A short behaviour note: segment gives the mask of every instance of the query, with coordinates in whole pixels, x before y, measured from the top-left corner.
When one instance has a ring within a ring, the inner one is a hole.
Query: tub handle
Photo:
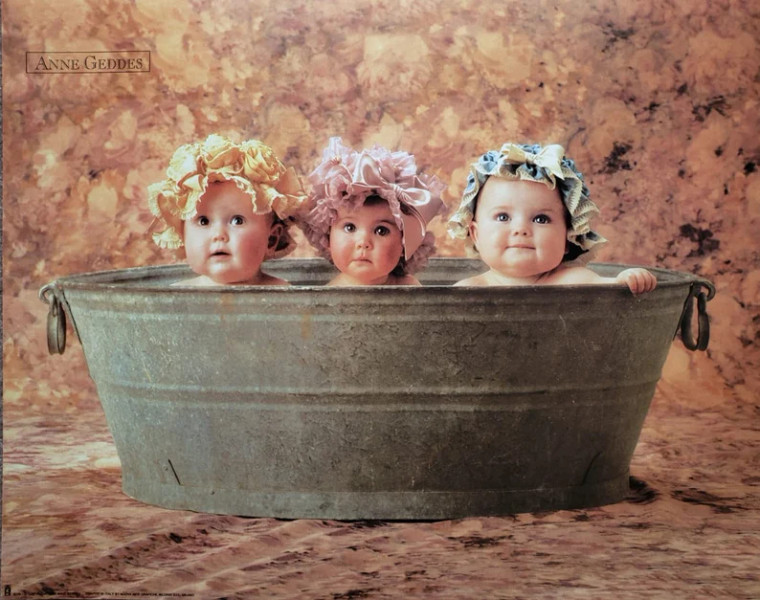
[[[715,296],[715,288],[709,281],[699,280],[692,283],[679,322],[682,342],[687,349],[705,351],[709,343],[710,329],[709,316],[706,309],[706,303]],[[692,322],[694,306],[694,299],[696,299],[698,313],[697,318],[698,329],[696,343],[692,331]],[[701,290],[702,286],[706,289],[707,293]]]
[[[47,319],[47,338],[48,350],[50,354],[64,354],[66,343],[66,317],[59,291],[54,282],[42,287],[39,292],[39,296],[41,300],[49,305],[49,309]]]

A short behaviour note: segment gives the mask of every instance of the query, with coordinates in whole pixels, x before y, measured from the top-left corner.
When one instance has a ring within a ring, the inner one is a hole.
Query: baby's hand
[[[655,289],[657,281],[655,276],[647,270],[642,268],[631,268],[623,271],[617,275],[616,280],[621,283],[625,283],[634,295],[649,292]]]

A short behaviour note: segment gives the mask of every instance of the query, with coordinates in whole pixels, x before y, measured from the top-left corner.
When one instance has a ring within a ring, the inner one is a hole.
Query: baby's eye
[[[548,216],[544,214],[539,214],[534,217],[533,221],[538,224],[547,224],[551,223],[551,218]]]
[[[390,229],[386,226],[382,225],[378,225],[374,230],[375,235],[383,236],[383,237],[388,235],[391,233]]]
[[[509,220],[509,216],[507,213],[501,212],[502,213],[498,213],[495,217],[495,220],[501,222],[506,222]]]
[[[356,231],[356,227],[355,224],[351,223],[345,223],[343,226],[343,230],[348,233],[352,233]]]
[[[231,218],[230,223],[233,225],[241,225],[245,223],[245,218],[241,215],[236,215]]]
[[[207,226],[210,222],[208,218],[209,217],[203,216],[202,215],[197,217],[196,221],[198,225],[203,226]]]

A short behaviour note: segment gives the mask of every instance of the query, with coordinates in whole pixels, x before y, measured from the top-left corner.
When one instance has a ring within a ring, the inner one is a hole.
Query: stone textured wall
[[[77,345],[62,357],[48,358],[44,343],[46,307],[37,299],[37,288],[56,277],[78,272],[172,262],[179,258],[155,247],[145,233],[152,219],[146,205],[146,185],[160,179],[175,147],[214,132],[264,140],[303,176],[314,167],[329,136],[338,135],[357,148],[376,142],[415,154],[420,165],[449,183],[445,197],[451,209],[457,204],[468,165],[476,156],[509,140],[562,143],[583,170],[602,215],[596,228],[610,240],[598,259],[658,266],[697,273],[714,281],[719,293],[710,305],[714,335],[707,354],[691,355],[676,343],[664,375],[676,381],[702,377],[731,392],[724,400],[753,397],[760,315],[760,206],[758,72],[759,9],[750,1],[693,2],[684,0],[478,2],[471,0],[402,0],[313,2],[305,0],[197,1],[3,0],[3,242],[5,411],[72,410],[90,383]],[[29,74],[25,68],[26,51],[150,50],[151,71],[139,74]],[[445,238],[442,222],[434,227],[442,255],[462,255],[463,247]],[[40,392],[43,402],[25,402],[28,391]],[[304,241],[295,256],[313,255]]]

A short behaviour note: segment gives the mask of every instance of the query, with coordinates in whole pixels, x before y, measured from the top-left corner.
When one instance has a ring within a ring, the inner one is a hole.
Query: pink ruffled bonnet
[[[423,267],[434,250],[434,236],[426,230],[428,223],[437,215],[446,211],[440,195],[446,186],[436,177],[418,173],[414,156],[402,151],[392,152],[378,146],[358,152],[343,144],[340,137],[332,137],[323,153],[323,160],[308,177],[312,187],[307,203],[310,209],[300,223],[305,235],[321,256],[330,260],[329,239],[330,228],[336,219],[340,208],[361,206],[370,195],[376,195],[387,201],[396,224],[402,232],[406,273],[411,274]]]

